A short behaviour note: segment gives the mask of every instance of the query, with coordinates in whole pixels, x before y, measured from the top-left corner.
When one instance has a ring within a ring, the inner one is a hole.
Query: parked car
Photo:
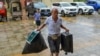
[[[97,11],[100,15],[100,0],[89,0],[85,3],[87,3],[87,5],[93,6],[96,12]]]
[[[0,2],[0,21],[7,21],[7,11],[5,7],[3,2]]]
[[[90,6],[83,2],[74,2],[72,3],[71,4],[71,5],[76,6],[78,9],[78,14],[87,14],[91,15],[94,11],[94,8],[91,6]]]
[[[68,2],[54,2],[56,3],[52,3],[52,8],[54,8],[54,7],[58,9],[59,13],[61,13],[62,16],[68,15],[69,16],[76,16],[77,14],[77,7],[73,6]]]
[[[31,13],[28,14],[32,13],[30,14],[33,15],[36,9],[39,9],[41,14],[41,16],[50,16],[51,15],[51,11],[50,8],[47,7],[44,3],[40,2],[33,2],[29,4],[32,4],[30,5],[29,5],[27,9],[29,10],[27,11]],[[31,9],[29,9],[30,6]]]
[[[34,7],[37,9],[40,9],[41,15],[42,16],[50,16],[51,14],[51,9],[46,6],[45,4],[41,2],[36,2],[38,3],[34,3]]]
[[[71,5],[70,3],[66,2],[56,2],[52,4],[52,8],[54,8],[54,7],[58,9],[59,13],[63,16],[67,15],[68,16],[76,16],[77,14],[77,7]]]

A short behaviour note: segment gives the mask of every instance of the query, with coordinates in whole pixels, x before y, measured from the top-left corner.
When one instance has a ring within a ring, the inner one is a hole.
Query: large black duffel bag
[[[66,53],[69,52],[73,53],[73,38],[72,34],[66,32],[62,32],[64,33],[61,33],[61,47]]]
[[[34,30],[31,34],[30,33],[31,37],[29,36],[26,43],[24,48],[22,54],[35,53],[41,52],[42,51],[48,48],[47,47],[47,46],[43,38],[43,37],[40,32],[35,34],[35,31]],[[32,37],[33,35],[33,39]],[[35,35],[35,36],[34,37],[34,35]],[[33,40],[30,40],[31,39]]]

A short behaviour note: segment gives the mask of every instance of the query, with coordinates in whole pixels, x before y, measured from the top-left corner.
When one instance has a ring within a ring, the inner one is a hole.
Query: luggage
[[[61,33],[61,46],[62,50],[64,50],[67,55],[67,52],[69,52],[73,53],[73,38],[72,34],[66,32],[62,32],[64,33]]]
[[[33,31],[33,32],[29,34],[27,41],[23,50],[22,54],[35,53],[41,52],[42,51],[48,48],[47,47],[47,46],[43,38],[43,37],[40,32],[38,33],[35,31]]]

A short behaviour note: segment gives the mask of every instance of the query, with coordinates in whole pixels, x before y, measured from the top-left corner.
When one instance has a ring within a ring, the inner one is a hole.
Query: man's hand
[[[37,31],[40,31],[40,29],[37,29]]]
[[[62,25],[61,24],[61,28],[62,28],[67,32],[69,32],[69,29],[68,29]]]
[[[41,29],[45,27],[46,24],[42,24],[38,29],[37,27],[37,31],[41,31]]]
[[[67,29],[64,31],[69,32],[69,30]]]

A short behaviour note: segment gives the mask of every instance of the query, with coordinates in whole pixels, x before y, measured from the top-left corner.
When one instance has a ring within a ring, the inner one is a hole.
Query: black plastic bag
[[[34,53],[38,53],[48,48],[47,47],[47,46],[44,40],[42,35],[40,34],[42,33],[38,33],[36,37],[32,40],[31,44],[30,44],[26,42],[25,46],[23,50],[22,54]]]

